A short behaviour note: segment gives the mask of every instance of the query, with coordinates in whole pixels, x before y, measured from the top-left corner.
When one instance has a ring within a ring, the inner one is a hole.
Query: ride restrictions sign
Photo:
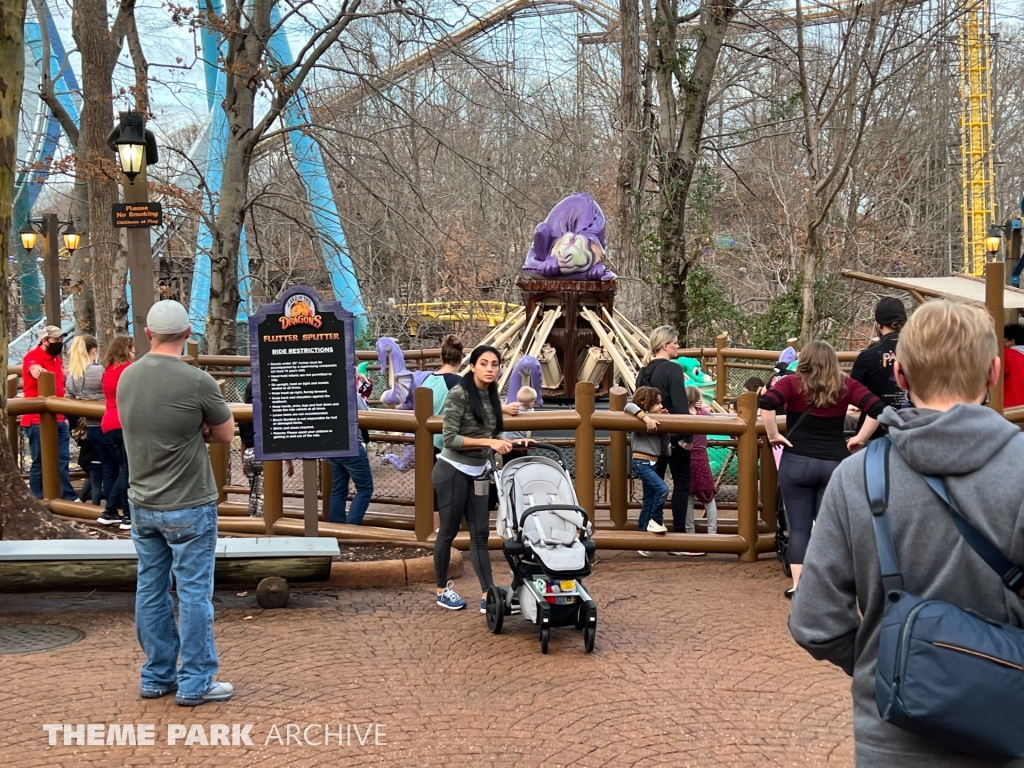
[[[286,289],[278,303],[261,306],[249,324],[256,460],[335,458],[355,456],[359,450],[355,380],[354,317],[337,302],[324,302],[315,291],[305,286]]]
[[[117,203],[112,205],[112,220],[115,227],[125,228],[162,227],[162,205],[158,202],[148,202],[146,203]]]

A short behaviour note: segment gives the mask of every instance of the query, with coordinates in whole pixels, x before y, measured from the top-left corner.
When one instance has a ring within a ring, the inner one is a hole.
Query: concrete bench
[[[114,589],[134,588],[137,569],[137,555],[133,540],[83,540],[0,541],[0,592]],[[287,581],[300,582],[324,581],[329,578],[332,558],[340,553],[336,539],[274,536],[253,538],[218,538],[215,547],[215,583],[219,585],[257,585],[257,597],[263,607],[274,607],[287,601]]]

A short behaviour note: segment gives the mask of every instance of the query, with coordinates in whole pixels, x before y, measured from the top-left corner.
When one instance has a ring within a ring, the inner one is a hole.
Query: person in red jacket
[[[45,371],[54,374],[56,397],[64,397],[65,387],[62,357],[64,333],[57,326],[45,326],[42,331],[39,344],[25,355],[22,362],[23,394],[25,398],[39,397],[39,378]],[[40,439],[40,414],[24,414],[21,419],[21,427],[26,430],[29,440],[31,463],[29,475],[31,493],[38,499],[43,498]],[[75,500],[77,495],[69,480],[70,438],[69,428],[64,415],[58,415],[58,454],[61,490],[61,497],[66,500]]]
[[[127,495],[129,481],[128,462],[120,419],[118,413],[116,397],[118,382],[122,374],[135,358],[133,338],[129,337],[115,337],[110,343],[103,358],[104,373],[102,383],[106,408],[101,421],[101,428],[110,449],[116,456],[119,469],[117,478],[109,494],[105,510],[96,521],[105,525],[119,525],[121,530],[132,530]]]
[[[1003,339],[1004,351],[1004,407],[1008,408],[1024,405],[1024,326],[1016,324],[1009,324],[1004,327]]]

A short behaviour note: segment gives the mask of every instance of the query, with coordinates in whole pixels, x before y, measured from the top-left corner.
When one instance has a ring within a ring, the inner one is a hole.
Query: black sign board
[[[123,228],[161,227],[162,223],[162,205],[158,202],[149,202],[145,203],[135,203],[113,204],[112,210],[113,226]]]
[[[359,448],[354,368],[355,364],[354,325],[352,315],[336,302],[325,302],[309,287],[293,287],[284,292],[279,303],[261,306],[249,322],[256,460],[346,457],[357,455]]]

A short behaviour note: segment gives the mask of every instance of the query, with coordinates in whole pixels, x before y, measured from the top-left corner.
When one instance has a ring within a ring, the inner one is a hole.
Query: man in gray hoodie
[[[898,411],[889,408],[880,416],[895,446],[890,453],[888,514],[907,592],[925,597],[941,599],[996,621],[1024,627],[1024,599],[1006,590],[997,574],[962,540],[945,506],[922,480],[921,473],[945,477],[949,492],[973,524],[988,537],[1015,563],[1024,566],[1024,434],[994,411],[980,405],[1000,374],[997,340],[991,321],[980,309],[936,300],[919,308],[903,332],[897,350],[896,377],[915,407]],[[831,661],[852,677],[856,763],[859,768],[945,768],[981,765],[979,759],[938,750],[933,744],[880,719],[874,696],[877,653],[884,595],[864,477],[864,452],[844,460],[831,478],[814,528],[789,621],[794,639],[817,659]],[[1024,768],[1024,760],[1003,764]]]

